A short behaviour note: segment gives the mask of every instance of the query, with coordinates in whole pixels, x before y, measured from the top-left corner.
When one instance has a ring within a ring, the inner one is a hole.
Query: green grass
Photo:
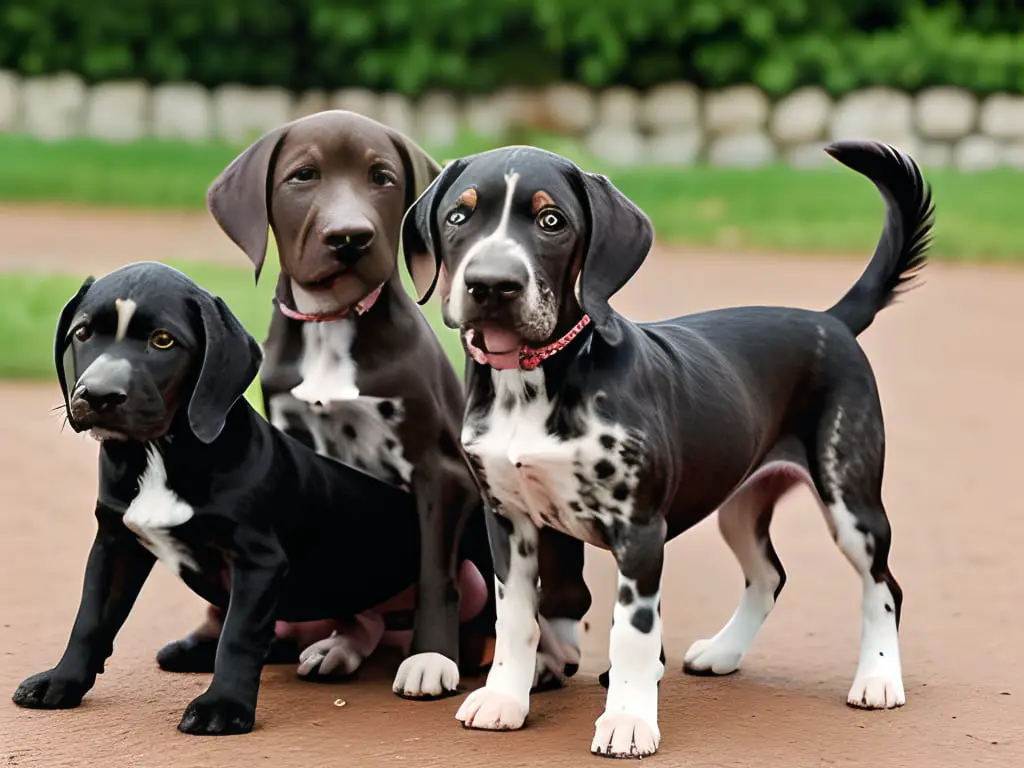
[[[611,169],[587,157],[576,144],[556,136],[530,135],[516,137],[516,143],[533,143],[571,157],[588,169],[608,173],[618,187],[652,217],[660,241],[731,249],[826,253],[869,253],[879,234],[883,205],[876,191],[860,176],[835,164],[822,170],[808,171],[779,166],[747,171],[703,167]],[[83,140],[55,143],[0,134],[0,202],[38,201],[150,208],[201,209],[207,185],[240,149],[225,144],[200,146],[176,142],[145,141],[121,146]],[[971,174],[928,168],[925,175],[933,184],[938,213],[933,252],[939,258],[982,260],[1024,260],[1024,227],[1017,225],[1024,174],[1007,169]],[[485,149],[493,145],[480,137],[464,137],[456,147],[431,148],[437,158],[444,159]]]
[[[74,294],[85,277],[20,272],[0,273],[0,326],[3,336],[3,352],[0,356],[0,379],[43,379],[54,377],[53,346],[55,325],[61,308]],[[272,310],[273,280],[265,280],[254,288],[251,269],[213,265],[196,262],[170,262],[173,266],[183,271],[208,290],[222,297],[253,336],[260,341],[264,339]],[[435,304],[425,307],[426,314],[458,371],[463,370],[463,353],[456,333],[443,327]],[[258,388],[254,385],[246,395],[257,408],[262,408]],[[276,275],[276,264],[271,263],[266,273]]]

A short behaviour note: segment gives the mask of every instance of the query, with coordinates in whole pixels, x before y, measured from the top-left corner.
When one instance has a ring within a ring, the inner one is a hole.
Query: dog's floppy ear
[[[645,213],[615,187],[607,177],[579,170],[578,175],[581,197],[584,203],[586,232],[580,278],[580,303],[604,341],[613,345],[619,342],[621,334],[608,301],[637,271],[648,255],[654,236],[653,226]]]
[[[56,372],[62,392],[66,409],[70,409],[69,398],[70,390],[74,383],[74,379],[69,379],[68,372],[74,368],[73,349],[67,338],[71,323],[84,297],[95,280],[94,276],[89,276],[84,281],[74,296],[65,305],[61,311],[58,319],[54,343],[54,356]]]
[[[203,331],[202,363],[188,405],[188,419],[191,430],[202,443],[211,443],[220,435],[229,412],[255,378],[262,362],[262,353],[255,339],[247,332],[222,299],[202,291],[190,300],[199,314]]]
[[[265,261],[268,243],[269,203],[274,163],[289,126],[285,125],[265,134],[234,159],[211,184],[206,195],[207,207],[218,224],[231,240],[244,251],[253,264],[257,283]]]
[[[436,221],[437,208],[443,196],[467,166],[471,157],[452,160],[423,192],[409,207],[404,216],[402,227],[402,248],[407,266],[417,292],[419,305],[425,304],[433,293],[439,277],[443,253]]]
[[[441,166],[424,150],[408,137],[392,130],[390,136],[403,161],[406,183],[406,189],[404,209],[408,209],[414,203],[441,172]]]

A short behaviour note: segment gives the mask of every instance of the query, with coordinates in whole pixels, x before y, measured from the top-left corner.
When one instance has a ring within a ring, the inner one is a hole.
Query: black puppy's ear
[[[69,395],[74,382],[73,377],[69,378],[68,371],[74,371],[74,363],[73,348],[67,338],[71,323],[84,297],[95,280],[94,276],[89,276],[84,281],[75,295],[65,304],[59,316],[55,333],[54,348],[54,357],[56,372],[62,392],[66,409],[70,411]]]
[[[231,409],[256,377],[262,362],[262,352],[254,338],[247,332],[222,299],[203,292],[191,300],[200,316],[203,330],[202,363],[188,405],[188,419],[191,430],[201,442],[209,444],[219,436]]]
[[[218,224],[234,243],[244,251],[253,264],[257,283],[265,261],[268,241],[270,195],[273,183],[273,171],[278,153],[289,126],[285,125],[267,133],[236,157],[211,184],[206,195],[207,207]]]
[[[471,156],[451,161],[406,211],[402,226],[402,247],[407,267],[417,292],[419,305],[426,304],[437,284],[443,257],[441,241],[436,221],[437,209],[441,199],[470,162]]]
[[[646,258],[653,242],[654,232],[652,224],[645,213],[615,187],[608,178],[602,175],[579,171],[578,178],[582,187],[581,198],[585,202],[586,234],[580,278],[580,301],[583,309],[590,317],[604,341],[613,345],[618,343],[622,337],[608,300],[635,274]]]

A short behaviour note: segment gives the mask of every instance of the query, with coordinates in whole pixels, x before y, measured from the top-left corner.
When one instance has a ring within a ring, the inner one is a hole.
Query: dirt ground
[[[879,378],[888,431],[888,459],[884,493],[894,530],[891,564],[905,591],[902,648],[908,704],[895,712],[849,710],[843,703],[858,660],[859,580],[832,542],[808,493],[800,490],[781,505],[773,531],[776,547],[789,574],[786,590],[738,674],[720,680],[682,675],[682,656],[693,640],[713,634],[730,615],[743,587],[742,575],[711,519],[669,546],[663,605],[668,663],[660,694],[662,751],[653,761],[664,766],[1024,766],[1024,613],[1024,521],[1015,479],[1024,453],[1017,434],[1024,421],[1024,344],[1024,270],[930,265],[926,285],[883,313],[862,338]],[[587,576],[595,594],[581,673],[563,690],[534,696],[528,727],[517,733],[464,732],[453,718],[459,699],[416,704],[390,694],[394,658],[382,658],[355,683],[316,686],[296,680],[290,667],[269,667],[264,676],[256,731],[248,736],[204,739],[182,735],[174,729],[184,706],[207,685],[207,677],[164,675],[153,661],[157,647],[189,630],[201,612],[196,597],[158,568],[123,631],[106,672],[78,711],[33,712],[18,709],[6,699],[22,678],[57,662],[71,627],[92,529],[97,444],[65,432],[49,410],[61,400],[56,384],[0,384],[0,493],[4,534],[0,542],[0,765],[18,768],[99,765],[129,768],[252,766],[576,766],[598,760],[588,755],[593,721],[601,713],[603,693],[595,677],[605,666],[615,570],[608,555],[590,550]],[[775,303],[824,308],[850,285],[867,259],[814,259],[691,253],[660,248],[616,301],[625,313],[640,320],[737,303]],[[101,271],[139,258],[240,258],[202,216],[118,215],[50,209],[0,211],[1,266]]]

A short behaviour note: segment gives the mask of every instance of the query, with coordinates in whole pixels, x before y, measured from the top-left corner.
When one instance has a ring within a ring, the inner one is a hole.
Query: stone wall
[[[1024,169],[1024,95],[998,94],[980,99],[959,88],[935,87],[913,96],[882,87],[855,91],[835,101],[822,88],[804,87],[773,103],[754,86],[739,86],[703,93],[687,83],[664,84],[642,93],[626,88],[610,88],[596,94],[575,84],[562,84],[535,91],[509,89],[486,96],[458,98],[446,93],[429,93],[414,101],[396,93],[378,94],[359,89],[293,94],[281,89],[225,85],[211,90],[189,83],[154,86],[132,80],[88,86],[74,74],[27,78],[0,71],[0,132],[20,132],[55,141],[81,135],[109,141],[129,141],[149,136],[198,142],[218,139],[240,144],[295,117],[329,108],[344,108],[367,114],[411,135],[429,147],[449,147],[463,130],[503,140],[510,128],[530,127],[577,137],[590,153],[610,164],[691,164],[700,161],[722,166],[754,167],[778,160],[805,168],[828,161],[820,146],[829,139],[870,138],[887,141],[914,155],[924,165],[979,170],[1003,165]]]

